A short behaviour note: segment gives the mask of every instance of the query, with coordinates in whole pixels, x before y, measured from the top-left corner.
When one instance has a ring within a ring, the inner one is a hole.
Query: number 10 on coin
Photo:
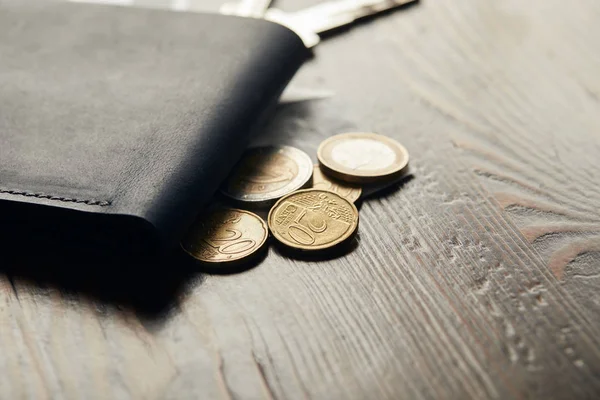
[[[280,242],[289,247],[305,251],[312,251],[328,249],[344,242],[356,232],[358,225],[358,212],[355,206],[347,200],[334,193],[322,190],[310,189],[295,192],[279,200],[269,213],[268,222],[273,236]]]

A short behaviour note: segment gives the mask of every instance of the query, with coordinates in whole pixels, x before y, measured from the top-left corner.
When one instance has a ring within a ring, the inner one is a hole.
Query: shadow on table
[[[14,284],[15,280],[40,288],[53,287],[67,294],[83,295],[102,303],[131,309],[141,317],[156,321],[165,318],[174,308],[192,282],[196,285],[203,280],[203,275],[198,273],[187,255],[178,250],[159,258],[136,256],[107,252],[103,252],[101,248],[92,252],[83,247],[65,244],[44,236],[26,238],[15,238],[11,240],[3,236],[0,247],[3,254],[0,272],[6,274],[13,285],[18,298],[18,289]]]
[[[414,175],[411,173],[405,175],[394,181],[389,183],[368,185],[363,187],[363,193],[360,201],[360,205],[371,200],[388,198],[400,190],[411,181],[414,179]]]

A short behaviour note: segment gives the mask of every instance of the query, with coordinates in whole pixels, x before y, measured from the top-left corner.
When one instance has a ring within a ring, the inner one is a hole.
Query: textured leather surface
[[[173,246],[209,199],[244,149],[252,132],[276,101],[281,91],[308,54],[298,37],[287,29],[265,21],[207,14],[191,14],[108,6],[25,0],[0,0],[0,222],[25,225],[30,229],[48,229],[68,235],[93,235],[116,240],[125,245],[134,241],[164,247]]]

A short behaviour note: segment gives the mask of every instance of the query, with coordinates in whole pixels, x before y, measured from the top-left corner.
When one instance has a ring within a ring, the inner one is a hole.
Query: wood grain
[[[288,259],[273,247],[261,265],[237,276],[192,276],[160,313],[147,313],[87,291],[29,282],[16,274],[0,279],[0,369],[6,376],[0,383],[0,398],[188,399],[331,399],[598,398],[600,394],[600,156],[600,54],[600,2],[583,0],[570,4],[557,0],[454,1],[423,1],[417,6],[362,23],[326,39],[292,84],[302,87],[328,88],[336,93],[331,99],[282,106],[258,142],[293,144],[314,156],[318,143],[332,134],[353,130],[375,131],[398,139],[411,151],[413,179],[362,204],[358,245],[350,254],[326,262]],[[312,1],[290,0],[277,2],[284,9],[298,9]]]

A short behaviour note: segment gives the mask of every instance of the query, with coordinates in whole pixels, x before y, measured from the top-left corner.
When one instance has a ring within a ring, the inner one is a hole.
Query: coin
[[[268,228],[265,222],[255,214],[248,211],[235,209],[215,209],[202,217],[194,224],[182,241],[181,246],[185,252],[199,261],[210,264],[231,263],[246,259],[260,250],[265,244],[268,237]]]
[[[265,207],[270,206],[278,199],[287,194],[302,188],[309,184],[312,176],[313,166],[311,158],[305,153],[298,149],[288,146],[267,146],[248,149],[221,188],[221,192],[230,198],[248,205],[258,207]]]
[[[318,157],[322,171],[333,177],[347,182],[365,184],[393,179],[404,174],[409,163],[409,154],[403,146],[394,140],[384,136],[372,133],[345,133],[330,138],[321,143],[318,150]]]
[[[362,191],[360,187],[339,181],[333,179],[323,174],[318,164],[314,166],[313,175],[313,188],[334,192],[352,203],[360,198]]]
[[[306,189],[292,193],[280,199],[273,207],[269,213],[268,220],[269,227],[274,237],[283,244],[294,249],[305,251],[314,251],[328,249],[344,242],[356,233],[359,221],[358,211],[354,204],[335,193],[318,189]]]

